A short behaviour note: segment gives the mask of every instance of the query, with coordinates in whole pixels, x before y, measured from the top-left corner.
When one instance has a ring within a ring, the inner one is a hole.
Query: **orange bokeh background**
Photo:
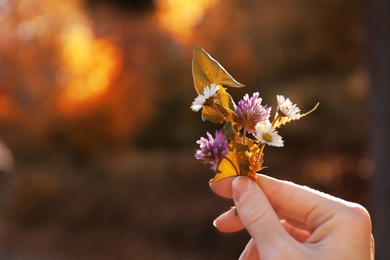
[[[200,45],[224,66],[231,75],[247,87],[229,90],[236,102],[246,93],[260,92],[264,103],[275,107],[277,93],[289,97],[306,112],[320,101],[320,107],[311,115],[280,130],[287,146],[281,149],[271,148],[265,151],[266,174],[298,182],[362,204],[370,209],[371,196],[369,185],[375,166],[371,158],[368,142],[368,96],[370,88],[364,46],[367,39],[363,10],[363,1],[253,1],[157,0],[145,10],[138,9],[142,2],[131,1],[125,6],[112,4],[122,1],[106,1],[2,0],[0,6],[0,141],[6,145],[14,157],[0,157],[0,164],[14,165],[11,169],[5,167],[1,174],[0,256],[11,258],[117,259],[237,259],[249,236],[244,232],[233,235],[220,234],[212,225],[213,219],[231,206],[231,202],[217,197],[209,190],[207,182],[213,175],[209,168],[199,164],[193,157],[197,138],[218,127],[203,121],[189,107],[196,94],[192,81],[191,64],[193,45]]]

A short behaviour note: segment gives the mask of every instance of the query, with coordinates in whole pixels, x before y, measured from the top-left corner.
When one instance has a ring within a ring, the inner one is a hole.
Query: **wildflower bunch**
[[[247,94],[236,104],[232,98],[226,90],[225,86],[234,87],[244,87],[241,83],[237,82],[221,65],[199,46],[195,46],[192,66],[192,70],[195,88],[198,94],[190,108],[196,112],[201,111],[203,120],[223,125],[221,130],[217,130],[214,137],[207,131],[207,138],[202,137],[197,142],[199,148],[195,154],[195,158],[206,164],[210,164],[212,170],[217,174],[210,182],[215,182],[228,177],[242,175],[250,177],[257,181],[257,172],[263,169],[263,152],[266,145],[280,147],[284,145],[282,137],[278,133],[277,129],[290,122],[299,119],[315,110],[318,104],[309,112],[302,114],[296,104],[282,95],[277,95],[277,107],[274,117],[270,121],[271,107],[262,104],[262,99],[257,91],[251,97]]]

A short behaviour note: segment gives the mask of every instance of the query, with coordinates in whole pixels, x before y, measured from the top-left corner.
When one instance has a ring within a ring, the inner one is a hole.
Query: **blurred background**
[[[309,116],[283,127],[280,132],[285,141],[285,148],[267,147],[265,151],[265,174],[303,184],[363,205],[374,215],[375,185],[370,181],[376,177],[371,125],[373,111],[369,63],[369,18],[376,15],[366,13],[366,1],[281,0],[275,1],[223,0],[84,0],[55,1],[51,0],[0,0],[0,259],[237,259],[250,237],[243,231],[236,234],[222,234],[213,227],[212,221],[232,205],[231,201],[218,197],[209,190],[208,182],[214,173],[193,158],[197,139],[220,127],[201,120],[200,113],[191,112],[190,104],[197,95],[193,86],[191,70],[192,48],[196,44],[202,47],[223,65],[235,79],[247,86],[242,89],[228,89],[236,102],[246,93],[260,92],[264,104],[275,107],[277,93],[287,96],[305,112],[320,102],[319,108]],[[384,145],[383,136],[378,136],[376,144]]]

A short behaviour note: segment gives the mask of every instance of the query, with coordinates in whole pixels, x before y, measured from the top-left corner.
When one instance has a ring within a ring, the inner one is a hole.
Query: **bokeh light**
[[[173,37],[177,40],[181,42],[188,42],[194,39],[194,27],[200,24],[203,20],[204,16],[208,9],[212,8],[217,2],[217,0],[192,0],[188,1],[172,0],[158,0],[157,5],[158,7],[157,16],[161,25],[167,32],[171,33]]]
[[[109,42],[103,39],[96,39],[90,29],[84,25],[76,24],[63,30],[60,38],[62,46],[61,57],[61,66],[56,73],[56,82],[64,88],[62,105],[65,109],[71,105],[102,94],[110,85],[119,71],[121,62],[118,50]]]

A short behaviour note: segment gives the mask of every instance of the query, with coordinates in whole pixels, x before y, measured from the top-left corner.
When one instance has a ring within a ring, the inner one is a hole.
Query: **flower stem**
[[[218,113],[224,120],[225,122],[229,122],[229,121],[223,114],[215,105],[213,102],[211,106],[218,112]],[[231,128],[234,133],[235,137],[239,138],[238,137],[238,134],[236,130],[235,131],[234,127]]]
[[[245,145],[246,133],[247,135],[247,131],[244,127],[243,132],[242,144]]]
[[[216,107],[214,103],[212,103],[212,106],[224,120],[226,122],[228,122],[228,120],[218,108]]]

